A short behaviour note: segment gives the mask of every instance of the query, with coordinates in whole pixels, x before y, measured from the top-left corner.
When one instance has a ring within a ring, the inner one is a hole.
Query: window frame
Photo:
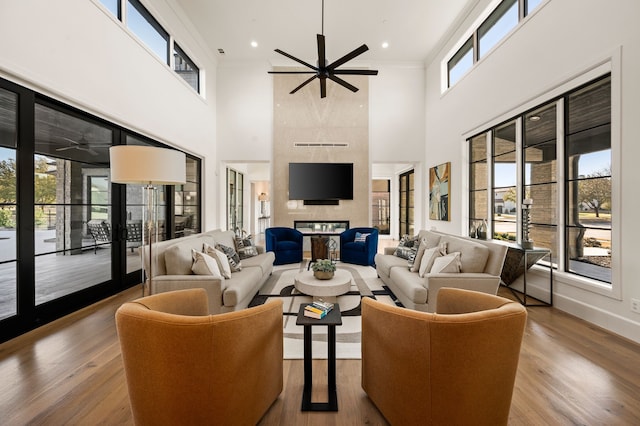
[[[178,44],[175,40],[173,43],[174,56],[172,70],[186,82],[198,93],[200,93],[200,69],[195,63],[185,52]],[[180,56],[193,70],[196,76],[196,87],[194,87],[180,74],[176,68],[175,59],[175,55]]]
[[[558,101],[557,118],[564,117],[564,104],[563,97],[583,86],[594,82],[609,75],[611,76],[611,167],[612,171],[611,204],[612,211],[611,220],[611,248],[613,255],[611,259],[611,283],[578,275],[568,271],[564,263],[564,254],[566,250],[564,239],[565,219],[563,210],[558,217],[558,268],[554,273],[555,282],[578,288],[616,300],[622,300],[621,253],[621,233],[620,224],[622,219],[620,194],[621,164],[621,50],[617,49],[608,55],[595,62],[569,81],[559,82],[555,87],[523,104],[518,108],[487,121],[485,125],[466,132],[463,136],[462,142],[468,144],[470,139],[484,133],[490,133],[492,128],[514,117],[523,115],[549,102]],[[557,180],[557,204],[563,207],[566,203],[564,167],[561,167]],[[563,161],[565,155],[564,148],[564,122],[559,122],[557,131],[558,161]],[[463,229],[469,225],[470,206],[467,204]],[[471,170],[465,170],[468,190]],[[548,274],[548,269],[534,266],[533,269]],[[471,164],[469,149],[465,146],[465,155],[469,156],[467,164]]]
[[[139,0],[126,0],[127,4],[130,4],[147,22],[158,34],[160,37],[164,39],[166,43],[165,52],[165,57],[160,59],[167,65],[171,65],[171,47],[172,43],[170,35]],[[128,30],[149,49],[155,54],[157,54],[155,50],[129,26],[128,19],[125,19],[125,25]]]

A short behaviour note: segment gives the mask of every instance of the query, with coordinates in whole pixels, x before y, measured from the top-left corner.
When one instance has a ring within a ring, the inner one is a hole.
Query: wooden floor
[[[0,425],[109,425],[132,424],[126,386],[114,323],[114,311],[125,301],[139,297],[141,288],[135,287],[109,299],[0,345]],[[640,346],[552,308],[529,308],[529,316],[514,393],[509,424],[514,425],[640,425]],[[284,391],[262,420],[260,425],[383,425],[387,423],[360,388],[360,360],[337,360],[339,413],[312,413],[300,411],[303,370],[302,360],[285,360],[284,365]],[[314,363],[314,382],[320,385],[326,375],[325,362],[319,360]],[[500,293],[506,297],[510,293],[503,289]]]

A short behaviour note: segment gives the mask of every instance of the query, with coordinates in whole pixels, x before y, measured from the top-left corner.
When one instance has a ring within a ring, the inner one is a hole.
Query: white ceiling
[[[324,31],[328,61],[332,62],[363,44],[367,44],[370,50],[358,57],[357,61],[423,62],[446,34],[452,24],[456,23],[479,0],[324,0]],[[322,0],[176,0],[198,32],[220,61],[265,60],[275,65],[296,64],[273,51],[277,48],[313,64],[317,58],[316,35],[322,33]],[[259,45],[254,49],[250,44],[254,39]],[[381,48],[384,41],[390,43],[387,49]],[[225,55],[218,55],[218,48],[224,49]]]

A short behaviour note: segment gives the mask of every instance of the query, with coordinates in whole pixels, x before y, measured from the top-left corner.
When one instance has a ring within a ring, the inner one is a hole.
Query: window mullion
[[[493,229],[493,209],[495,194],[493,189],[494,185],[493,172],[494,168],[493,135],[493,130],[489,130],[486,132],[487,154],[487,204],[486,208],[487,226],[487,233]]]
[[[473,33],[472,38],[473,60],[473,64],[477,63],[479,59],[478,38],[478,30],[476,29]]]
[[[560,98],[556,103],[556,121],[557,125],[556,132],[556,147],[557,169],[556,173],[557,191],[557,226],[556,233],[558,254],[557,257],[557,266],[559,271],[566,271],[565,263],[567,259],[566,234],[566,223],[567,211],[566,190],[567,186],[566,181],[566,169],[567,162],[565,156],[565,105],[564,98]]]
[[[516,228],[516,241],[521,244],[522,240],[522,212],[521,208],[525,193],[523,175],[524,177],[524,167],[523,132],[523,116],[517,117],[515,122],[516,130],[515,147],[517,155],[515,156],[516,160],[516,222],[518,225]]]

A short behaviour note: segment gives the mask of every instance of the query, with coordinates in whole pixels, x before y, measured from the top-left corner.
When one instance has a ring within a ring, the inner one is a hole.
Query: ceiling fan
[[[317,34],[317,45],[318,55],[317,66],[314,66],[287,53],[279,49],[275,49],[276,52],[293,60],[311,69],[310,71],[269,71],[270,74],[315,74],[292,90],[289,94],[293,94],[317,78],[320,80],[320,90],[321,98],[326,98],[326,80],[329,79],[354,92],[358,92],[358,88],[337,76],[340,75],[378,75],[378,70],[357,70],[353,69],[341,70],[337,68],[365,52],[369,50],[366,44],[364,44],[337,60],[329,64],[326,58],[325,49],[324,22],[324,0],[322,2],[322,34]]]
[[[67,137],[63,137],[61,138],[72,143],[67,146],[60,147],[55,149],[55,151],[60,152],[74,149],[76,150],[83,151],[95,156],[99,154],[94,148],[105,148],[110,146],[110,144],[100,144],[90,143],[82,134],[79,140],[75,140]]]

